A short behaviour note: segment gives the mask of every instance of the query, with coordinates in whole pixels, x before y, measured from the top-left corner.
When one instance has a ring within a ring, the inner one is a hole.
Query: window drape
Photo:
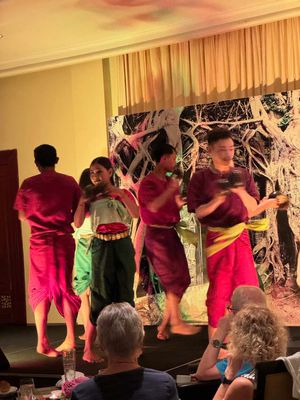
[[[169,108],[191,104],[204,103],[300,88],[300,17],[287,19],[204,38],[196,39],[180,43],[114,57],[104,60],[105,65],[110,77],[110,97],[111,103],[107,111],[111,115],[132,113],[165,108]]]

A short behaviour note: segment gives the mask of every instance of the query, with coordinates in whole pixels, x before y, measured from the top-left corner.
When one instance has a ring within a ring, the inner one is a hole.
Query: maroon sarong
[[[190,278],[187,260],[185,255],[184,248],[176,231],[175,228],[166,229],[162,228],[147,226],[146,231],[145,240],[146,254],[149,259],[154,271],[160,279],[160,282],[166,293],[170,292],[181,298],[188,287],[190,283]]]
[[[29,303],[34,311],[36,306],[42,301],[48,298],[50,302],[53,300],[60,314],[64,317],[63,310],[63,299],[67,300],[74,315],[78,313],[81,301],[79,297],[75,295],[72,286],[72,274],[74,258],[75,243],[73,237],[69,234],[46,234],[42,235],[35,235],[30,238],[30,259],[31,263],[30,267],[29,288]]]

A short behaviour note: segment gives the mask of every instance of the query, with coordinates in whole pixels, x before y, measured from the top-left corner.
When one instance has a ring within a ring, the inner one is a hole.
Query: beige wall
[[[77,179],[83,169],[87,167],[92,159],[99,155],[107,155],[107,146],[106,123],[102,64],[100,60],[92,62],[7,78],[0,79],[0,119],[1,123],[0,136],[0,150],[17,149],[18,155],[19,177],[20,183],[27,177],[37,173],[33,160],[33,148],[40,144],[49,143],[56,147],[60,160],[57,167],[57,171],[72,175]],[[27,287],[29,265],[28,260],[29,231],[27,223],[22,223],[22,228],[26,281]],[[60,322],[61,318],[52,307],[49,322]],[[33,323],[33,314],[27,303],[27,323]]]

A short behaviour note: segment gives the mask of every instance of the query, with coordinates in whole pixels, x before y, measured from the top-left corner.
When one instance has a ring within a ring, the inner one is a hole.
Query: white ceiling
[[[5,76],[48,68],[49,66],[62,65],[114,55],[176,42],[197,37],[201,37],[267,22],[300,15],[300,0],[106,0],[0,0],[0,34],[4,36],[0,40],[0,76]]]

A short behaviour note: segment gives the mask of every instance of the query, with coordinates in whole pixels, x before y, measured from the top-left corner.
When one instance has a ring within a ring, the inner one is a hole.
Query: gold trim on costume
[[[94,238],[95,237],[102,240],[107,241],[112,241],[117,240],[128,237],[129,235],[129,231],[124,231],[126,232],[116,233],[98,233],[94,234]]]

